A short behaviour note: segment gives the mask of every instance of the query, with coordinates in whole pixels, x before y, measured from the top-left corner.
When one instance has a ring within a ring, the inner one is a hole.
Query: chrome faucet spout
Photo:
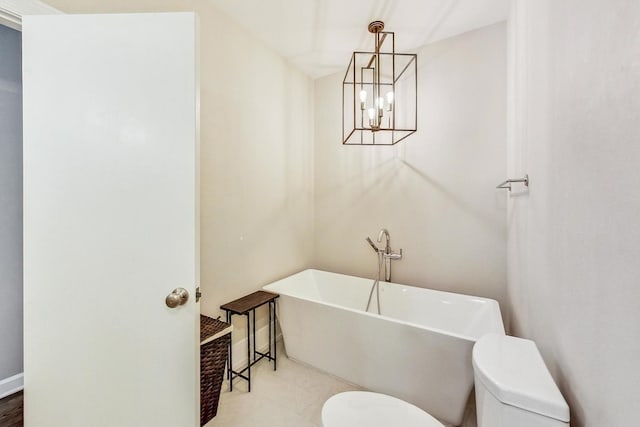
[[[383,251],[387,254],[391,253],[390,239],[390,235],[387,229],[384,228],[380,230],[377,240],[379,244],[381,242],[383,237],[385,238],[385,251]]]

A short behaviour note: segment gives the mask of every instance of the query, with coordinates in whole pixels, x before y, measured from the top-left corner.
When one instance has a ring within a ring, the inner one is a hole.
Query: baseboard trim
[[[15,393],[24,389],[24,375],[25,374],[21,373],[2,380],[0,380],[0,399]]]

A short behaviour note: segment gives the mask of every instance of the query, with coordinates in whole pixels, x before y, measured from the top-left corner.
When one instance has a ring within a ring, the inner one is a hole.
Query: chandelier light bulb
[[[380,96],[380,97],[377,98],[376,103],[377,108],[378,112],[378,115],[381,119],[384,115],[384,98]]]
[[[359,96],[360,96],[361,106],[361,110],[365,110],[366,109],[367,91],[363,89],[362,91],[361,89]]]
[[[377,127],[376,118],[376,109],[372,108],[369,108],[368,110],[369,124],[370,128],[372,128],[372,129]]]
[[[387,111],[391,111],[393,107],[394,95],[395,94],[391,91],[386,94],[387,102]]]

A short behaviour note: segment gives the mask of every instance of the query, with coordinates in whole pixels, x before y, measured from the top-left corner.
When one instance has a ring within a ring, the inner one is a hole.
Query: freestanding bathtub
[[[288,357],[312,366],[369,390],[391,395],[414,404],[447,423],[458,426],[462,423],[466,403],[473,386],[472,348],[476,340],[486,333],[505,333],[498,303],[494,300],[426,289],[391,283],[380,282],[380,303],[381,315],[377,315],[377,304],[375,292],[368,312],[364,312],[374,280],[309,269],[264,286],[265,290],[279,293],[279,318]]]

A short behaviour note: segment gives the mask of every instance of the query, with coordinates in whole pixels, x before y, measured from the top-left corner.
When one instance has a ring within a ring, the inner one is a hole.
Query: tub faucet
[[[394,253],[391,248],[390,241],[390,235],[387,229],[382,228],[380,231],[377,240],[379,244],[384,236],[385,240],[385,250],[380,249],[385,262],[385,281],[390,282],[391,280],[391,260],[397,260],[402,259],[402,249],[400,249],[399,253]]]
[[[385,254],[391,253],[390,240],[390,236],[388,230],[384,228],[380,230],[377,241],[379,243],[381,242],[383,237],[385,238],[385,243],[386,241],[385,247],[385,251],[384,249]]]

